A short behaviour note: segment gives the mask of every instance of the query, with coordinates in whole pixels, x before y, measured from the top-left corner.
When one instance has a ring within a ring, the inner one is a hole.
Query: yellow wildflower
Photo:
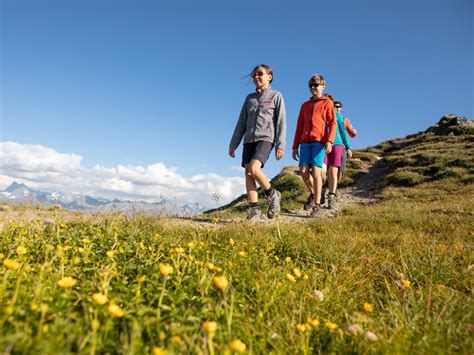
[[[307,326],[304,324],[299,323],[295,325],[297,326],[296,327],[298,331],[302,333],[306,331],[307,330]]]
[[[113,303],[109,305],[108,310],[109,315],[115,318],[118,318],[123,317],[125,312],[116,304],[113,304]]]
[[[101,293],[96,293],[94,294],[93,294],[92,298],[95,303],[99,305],[103,305],[107,303],[108,301],[108,297]]]
[[[293,269],[293,273],[296,277],[300,278],[302,275],[301,271],[297,268],[295,268]]]
[[[139,275],[141,276],[137,276],[137,282],[140,283],[144,283],[142,282],[146,281],[147,277],[146,275]]]
[[[77,280],[74,278],[70,276],[68,276],[63,278],[57,282],[58,286],[62,288],[70,288],[74,287],[77,283]]]
[[[162,347],[156,347],[156,346],[152,348],[152,355],[165,355],[166,353],[164,348]]]
[[[5,308],[5,313],[8,315],[12,315],[15,311],[15,310],[14,306],[10,305]]]
[[[81,263],[81,259],[78,257],[74,257],[72,260],[72,264],[76,266],[80,264]]]
[[[288,273],[287,275],[286,273],[286,278],[291,282],[296,283],[296,279],[293,275]]]
[[[196,244],[192,241],[188,243],[187,246],[189,248],[193,248],[195,245]]]
[[[173,343],[178,344],[176,345],[180,345],[184,342],[183,341],[181,337],[177,335],[173,335],[171,339]]]
[[[107,251],[106,253],[107,257],[112,258],[115,256],[115,251],[114,251],[110,250],[112,251]]]
[[[13,270],[18,270],[20,268],[20,264],[16,261],[11,259],[4,259],[3,261],[3,265],[7,268]]]
[[[26,254],[27,251],[25,247],[23,246],[18,246],[16,250],[16,252],[18,255],[22,255]]]
[[[166,334],[162,331],[160,331],[158,336],[161,341],[164,341],[166,338]]]
[[[242,341],[238,339],[233,339],[229,344],[230,350],[234,352],[241,353],[245,352],[246,348],[246,344],[242,342]]]
[[[208,263],[207,261],[206,266],[210,271],[214,271],[216,267],[215,266],[213,263],[209,262]]]
[[[173,271],[173,267],[170,264],[166,263],[160,263],[159,266],[161,275],[165,277],[169,276]]]
[[[409,290],[411,287],[411,282],[408,280],[404,278],[400,279],[402,280],[396,280],[395,282],[398,287],[402,290],[405,291]]]
[[[91,323],[91,327],[93,331],[97,331],[100,327],[100,321],[97,319],[93,319]]]
[[[366,302],[367,303],[364,303],[363,307],[366,312],[369,313],[373,312],[374,309],[372,305],[371,304]]]
[[[30,307],[30,308],[32,311],[36,311],[38,309],[38,305],[36,303],[32,303]]]
[[[338,325],[329,321],[325,323],[325,325],[328,329],[333,330],[337,329],[338,326],[336,326]]]
[[[203,328],[207,334],[209,336],[213,336],[217,331],[218,326],[217,322],[213,321],[207,321],[203,323]]]
[[[238,251],[238,255],[242,257],[244,257],[248,254],[244,251],[240,251],[239,253]]]
[[[229,281],[225,275],[220,275],[222,276],[215,276],[213,277],[213,281],[216,287],[222,291],[225,292],[229,286]]]
[[[184,248],[180,247],[177,247],[170,250],[171,255],[172,254],[180,254],[184,252]]]
[[[305,274],[303,277],[304,280],[308,280],[309,279],[309,275]]]
[[[92,242],[87,238],[86,237],[82,239],[83,244],[89,244]]]
[[[320,324],[319,320],[311,318],[312,317],[308,317],[307,320],[309,324],[310,325],[314,327],[318,327]]]
[[[229,244],[232,246],[236,245],[235,244],[234,240],[231,238],[229,240]]]
[[[292,261],[291,257],[286,257],[285,260],[286,263],[291,263]]]

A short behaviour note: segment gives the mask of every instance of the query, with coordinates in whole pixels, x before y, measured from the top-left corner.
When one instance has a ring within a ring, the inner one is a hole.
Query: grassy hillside
[[[123,215],[105,216],[91,220],[72,219],[45,224],[43,218],[27,224],[12,220],[1,225],[0,254],[0,350],[5,353],[191,353],[293,353],[473,353],[474,224],[472,170],[472,132],[450,135],[425,132],[358,151],[361,165],[354,183],[371,189],[381,200],[376,204],[347,208],[335,218],[266,225],[250,225],[239,223],[205,225],[190,221],[163,219],[145,215],[130,217]],[[287,169],[277,182],[288,187],[287,196],[303,196],[292,169]],[[420,179],[418,185],[400,177],[402,172]],[[433,175],[426,172],[433,167],[440,167]],[[174,269],[168,275],[165,269],[166,263]],[[439,164],[439,158],[449,164]]]
[[[471,120],[462,119],[454,115],[446,115],[434,126],[425,131],[402,138],[393,139],[368,148],[355,150],[353,159],[348,160],[347,170],[340,183],[339,187],[355,186],[371,194],[383,197],[385,188],[392,187],[418,187],[423,184],[448,178],[452,178],[462,185],[472,183],[474,174],[474,125]],[[308,193],[302,181],[297,167],[285,167],[280,174],[271,180],[272,186],[282,192],[282,211],[289,211],[302,206],[307,197]],[[225,217],[238,216],[245,217],[246,203],[246,195],[242,195],[234,201],[217,209],[207,211],[207,216],[220,216]],[[260,197],[260,204],[265,205],[265,200]]]

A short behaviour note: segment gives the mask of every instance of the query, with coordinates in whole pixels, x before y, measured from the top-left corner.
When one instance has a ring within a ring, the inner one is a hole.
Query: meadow
[[[472,245],[474,227],[470,197],[473,191],[469,184],[459,191],[454,202],[447,184],[415,190],[387,190],[387,200],[377,205],[348,209],[336,219],[298,223],[266,225],[171,225],[168,219],[142,215],[131,217],[123,215],[110,216],[97,223],[79,222],[17,225],[12,221],[3,225],[1,235],[1,284],[0,345],[3,352],[32,353],[78,352],[85,353],[229,353],[233,352],[268,353],[357,352],[443,352],[473,353],[472,279],[474,268]],[[417,194],[416,202],[401,197]],[[418,202],[429,197],[434,203]]]
[[[430,166],[413,164],[410,159],[420,159],[436,150],[434,140],[424,140],[433,150],[407,144],[405,153],[399,149],[384,158],[388,168],[383,189],[378,194],[378,202],[369,205],[345,208],[337,217],[289,223],[281,221],[269,224],[221,223],[213,216],[214,223],[158,217],[145,214],[131,216],[120,214],[99,216],[67,215],[61,210],[42,211],[41,218],[25,221],[13,217],[0,225],[0,350],[4,353],[85,353],[168,354],[181,353],[214,354],[248,353],[263,354],[355,353],[474,353],[473,285],[474,261],[473,250],[474,212],[472,206],[472,158],[465,160],[450,150],[443,151],[441,159],[457,161],[457,165],[438,164],[438,170],[427,176]],[[373,147],[357,153],[370,159],[382,147]],[[466,145],[473,141],[471,135],[455,137],[452,141]],[[23,213],[22,207],[9,206],[5,211]],[[54,216],[53,222],[45,222],[45,215]]]

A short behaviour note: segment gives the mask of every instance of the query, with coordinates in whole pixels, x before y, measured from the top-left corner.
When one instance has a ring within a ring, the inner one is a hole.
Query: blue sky
[[[355,148],[376,144],[380,141],[424,130],[447,112],[473,118],[473,1],[467,0],[306,1],[119,1],[103,0],[45,1],[1,0],[1,142],[15,142],[20,147],[35,145],[60,154],[81,156],[79,167],[87,171],[98,165],[106,169],[115,169],[119,166],[134,167],[136,171],[159,163],[188,181],[197,176],[219,175],[223,180],[243,174],[235,168],[240,164],[241,146],[235,160],[227,156],[228,145],[245,95],[255,89],[246,76],[256,63],[270,64],[274,71],[273,88],[283,93],[287,110],[287,147],[285,159],[277,162],[273,157],[265,169],[269,177],[276,175],[283,166],[294,165],[290,151],[300,105],[309,97],[307,81],[313,72],[322,73],[327,79],[327,91],[344,103],[344,115],[349,117],[359,134],[352,142]],[[13,167],[4,167],[3,177],[22,179],[21,172],[12,173]],[[22,180],[40,186],[41,180],[25,175]],[[8,154],[15,154],[11,145]]]

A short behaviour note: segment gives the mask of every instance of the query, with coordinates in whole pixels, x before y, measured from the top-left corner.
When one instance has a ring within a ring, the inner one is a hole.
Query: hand
[[[330,154],[332,150],[332,146],[333,146],[331,142],[326,142],[325,147],[324,147],[327,154]]]
[[[229,150],[228,154],[233,158],[235,158],[235,149],[230,147]]]
[[[357,134],[357,131],[354,127],[353,132],[354,138]]]
[[[297,161],[299,160],[299,155],[298,150],[296,147],[294,150],[293,148],[292,155],[293,159]]]
[[[284,154],[284,150],[280,149],[276,149],[275,154],[276,160],[279,160],[283,158]]]
[[[353,155],[351,150],[349,148],[347,151],[347,156],[349,159],[352,158]]]

